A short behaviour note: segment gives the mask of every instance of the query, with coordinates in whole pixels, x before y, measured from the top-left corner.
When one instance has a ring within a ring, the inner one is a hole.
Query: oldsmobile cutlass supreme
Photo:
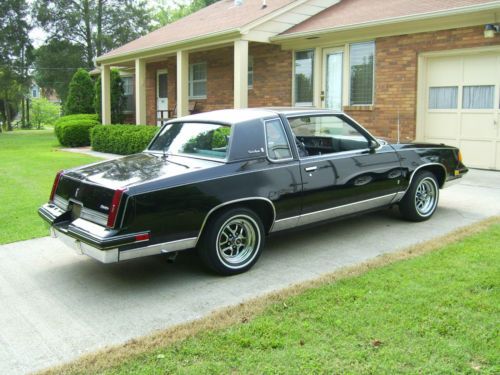
[[[430,218],[436,210],[440,189],[459,179],[467,172],[457,148],[439,144],[391,144],[376,138],[346,114],[320,110],[280,109],[249,109],[245,110],[224,110],[188,116],[170,121],[162,127],[144,152],[133,155],[59,172],[55,179],[49,201],[38,210],[41,217],[50,224],[52,234],[68,243],[80,252],[105,263],[117,262],[145,256],[196,248],[203,262],[215,272],[226,275],[244,272],[253,266],[262,252],[266,235],[283,230],[397,205],[403,218],[413,221],[422,221]]]

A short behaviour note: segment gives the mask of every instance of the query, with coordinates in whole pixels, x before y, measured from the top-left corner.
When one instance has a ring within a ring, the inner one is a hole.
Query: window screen
[[[462,105],[463,109],[494,109],[494,86],[492,85],[490,86],[463,86],[463,101]]]
[[[366,43],[361,43],[351,44],[350,49],[350,105],[369,105],[373,104],[374,72],[374,66],[375,42],[368,42]]]
[[[429,109],[456,109],[458,101],[458,87],[454,86],[455,87],[429,87]]]

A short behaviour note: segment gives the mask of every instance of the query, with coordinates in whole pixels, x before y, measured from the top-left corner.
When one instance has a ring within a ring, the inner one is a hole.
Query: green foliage
[[[85,57],[86,68],[93,68],[93,59],[112,49],[131,41],[148,32],[151,18],[147,0],[81,0],[77,1],[71,0],[33,0],[33,13],[38,25],[49,34],[49,39],[63,40],[81,47],[81,51]]]
[[[219,0],[194,0],[186,4],[175,4],[175,6],[162,7],[158,9],[154,17],[160,27],[176,21],[197,11],[218,1]]]
[[[124,93],[123,82],[121,78],[117,69],[111,69],[110,77],[111,105],[111,122],[114,124],[119,124],[123,123],[124,115],[123,113],[125,105],[125,100]],[[101,121],[102,110],[101,112],[102,104],[102,100],[101,81],[100,76],[96,81],[95,88],[95,92],[94,107],[97,114]]]
[[[88,72],[84,69],[79,68],[73,76],[69,86],[69,93],[64,108],[65,115],[78,114],[86,114],[95,113],[94,104],[94,85]]]
[[[47,236],[48,232],[45,224],[36,213],[37,209],[48,200],[54,178],[57,171],[82,165],[97,161],[98,159],[88,156],[70,152],[55,152],[57,142],[51,130],[22,130],[0,135],[0,156],[2,163],[0,170],[0,196],[2,200],[0,207],[0,222],[2,226],[0,233],[0,244],[40,237]]]
[[[30,64],[32,59],[32,46],[29,37],[29,32],[31,28],[28,22],[28,3],[24,0],[2,0],[0,3],[0,100],[3,104],[0,108],[1,121],[7,128],[7,130],[12,130],[11,122],[15,115],[15,111],[24,93],[28,91],[29,79],[26,69]]]
[[[63,116],[55,122],[54,131],[59,142],[62,146],[69,147],[73,147],[86,146],[90,145],[90,132],[93,127],[100,124],[96,114],[80,114],[76,115]]]
[[[45,125],[51,125],[59,118],[60,114],[60,104],[53,103],[44,98],[38,98],[31,101],[30,110],[30,118],[32,125],[34,125],[36,129],[41,129]]]
[[[39,47],[35,52],[35,80],[39,86],[50,92],[55,91],[62,102],[65,102],[68,95],[69,85],[72,77],[78,68],[85,65],[84,53],[81,47],[65,40],[51,39],[49,42]]]
[[[96,126],[91,133],[91,141],[92,149],[96,151],[126,155],[141,152],[145,149],[159,129],[157,126],[137,125],[103,125],[101,126]]]

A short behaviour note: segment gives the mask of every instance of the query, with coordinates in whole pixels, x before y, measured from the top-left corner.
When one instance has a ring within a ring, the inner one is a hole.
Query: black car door
[[[302,179],[302,207],[300,225],[366,210],[390,204],[397,192],[401,191],[401,168],[398,156],[390,146],[370,143],[373,139],[369,134],[347,117],[342,115],[325,114],[321,115],[294,117],[288,119],[293,133],[296,137],[300,158],[300,167]]]

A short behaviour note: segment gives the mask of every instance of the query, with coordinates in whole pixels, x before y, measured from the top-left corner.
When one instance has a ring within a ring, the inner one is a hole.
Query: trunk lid
[[[130,186],[154,180],[172,177],[221,164],[218,162],[170,155],[164,159],[161,153],[157,154],[149,153],[141,153],[85,166],[65,172],[60,178],[53,202],[62,209],[72,211],[73,219],[80,217],[102,225],[106,225],[113,199],[116,190],[125,189]]]

